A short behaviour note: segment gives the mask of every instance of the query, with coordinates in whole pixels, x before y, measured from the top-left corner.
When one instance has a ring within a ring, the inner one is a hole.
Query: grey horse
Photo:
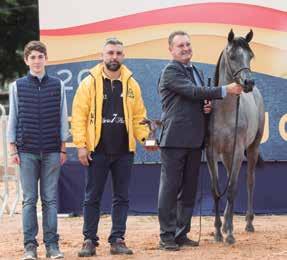
[[[244,87],[244,92],[240,96],[240,102],[237,103],[239,97],[233,96],[228,96],[222,100],[217,100],[213,102],[213,111],[210,118],[209,128],[210,134],[206,151],[207,158],[211,179],[212,191],[215,203],[215,240],[219,242],[223,241],[221,229],[222,224],[219,209],[219,202],[222,195],[219,190],[218,177],[218,161],[222,161],[229,177],[226,188],[227,202],[224,214],[223,232],[227,234],[225,241],[229,244],[235,243],[235,239],[233,235],[233,211],[239,173],[241,166],[246,154],[248,164],[247,173],[248,208],[246,214],[246,231],[253,232],[254,228],[252,223],[254,218],[253,207],[253,198],[255,179],[255,169],[259,153],[259,145],[263,134],[264,124],[264,106],[262,97],[258,89],[254,84],[250,67],[250,62],[254,55],[249,45],[253,37],[252,29],[245,37],[236,37],[231,29],[228,36],[228,42],[221,54],[218,61],[214,80],[216,86],[225,85],[235,81]]]

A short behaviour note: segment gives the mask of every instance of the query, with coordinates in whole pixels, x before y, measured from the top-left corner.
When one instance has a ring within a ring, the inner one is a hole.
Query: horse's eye
[[[231,54],[230,57],[231,60],[235,60],[236,58],[237,57],[233,54]]]

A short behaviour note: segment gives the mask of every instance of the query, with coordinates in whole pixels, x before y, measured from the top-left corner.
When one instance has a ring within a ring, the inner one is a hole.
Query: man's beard
[[[108,70],[113,71],[118,71],[120,69],[121,65],[122,64],[117,61],[111,61],[113,62],[106,63],[106,66]]]

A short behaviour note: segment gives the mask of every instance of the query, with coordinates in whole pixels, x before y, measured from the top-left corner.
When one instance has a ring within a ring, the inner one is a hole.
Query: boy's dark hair
[[[180,35],[185,36],[185,35],[189,37],[189,34],[187,32],[179,30],[173,32],[169,35],[168,39],[168,43],[170,47],[171,46],[173,42],[174,37],[178,35]]]
[[[31,41],[27,43],[24,48],[24,58],[27,59],[29,55],[30,55],[33,50],[36,51],[43,53],[45,56],[46,58],[47,56],[47,50],[46,45],[39,41]]]
[[[114,37],[106,39],[105,44],[104,42],[104,46],[109,45],[107,44],[118,45],[123,45],[123,43],[121,41]]]

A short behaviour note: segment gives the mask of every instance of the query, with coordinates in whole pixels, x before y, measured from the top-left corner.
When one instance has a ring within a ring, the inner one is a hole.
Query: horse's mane
[[[214,86],[218,86],[219,78],[219,69],[221,58],[223,54],[223,51],[222,51],[217,62],[215,73],[213,80],[214,84]]]
[[[245,38],[241,37],[237,37],[239,38],[235,38],[232,42],[233,48],[243,47],[241,48],[245,49],[250,52],[252,57],[254,57],[254,54]],[[219,69],[220,63],[223,53],[223,51],[222,51],[217,62],[216,67],[216,68],[213,80],[214,84],[214,86],[218,86],[219,80]]]

